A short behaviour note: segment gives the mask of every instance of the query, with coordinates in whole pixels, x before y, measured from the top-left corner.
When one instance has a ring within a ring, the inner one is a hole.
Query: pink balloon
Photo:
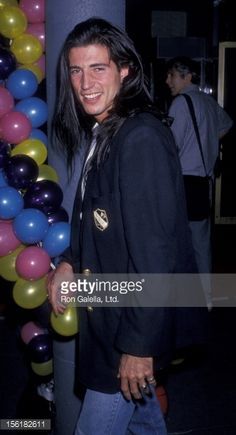
[[[43,51],[45,51],[45,25],[42,21],[41,23],[35,23],[29,24],[27,28],[26,33],[30,34],[36,37],[42,45]]]
[[[46,275],[50,268],[50,258],[46,251],[43,248],[35,246],[30,246],[24,249],[17,257],[16,262],[16,270],[19,275],[23,278],[27,280],[36,280],[41,278]]]
[[[14,106],[14,99],[10,92],[5,88],[4,87],[0,87],[0,117],[12,110]]]
[[[2,116],[0,120],[0,138],[5,141],[12,144],[17,144],[28,138],[30,134],[32,128],[30,120],[23,113],[15,111],[11,111]]]
[[[4,256],[9,254],[12,252],[21,244],[20,240],[17,239],[13,230],[12,223],[8,221],[7,222],[1,221],[0,224],[0,256]]]
[[[45,0],[20,0],[19,5],[20,8],[25,14],[29,23],[37,23],[44,22],[45,20]]]
[[[38,335],[42,335],[47,333],[47,330],[44,329],[32,321],[29,322],[23,325],[20,332],[21,338],[24,343],[27,344],[31,341],[31,339]]]
[[[40,68],[43,72],[44,76],[45,75],[46,67],[45,63],[46,63],[45,59],[45,55],[43,54],[38,60],[36,63]]]

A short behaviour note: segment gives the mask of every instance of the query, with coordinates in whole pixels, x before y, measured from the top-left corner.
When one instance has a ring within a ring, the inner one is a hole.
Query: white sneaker
[[[55,401],[54,400],[54,380],[52,379],[47,383],[43,383],[37,386],[37,391],[38,395],[42,397],[48,401],[51,402]]]

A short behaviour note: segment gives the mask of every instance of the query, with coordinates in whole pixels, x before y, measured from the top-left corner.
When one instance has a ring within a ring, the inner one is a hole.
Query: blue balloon
[[[0,219],[10,219],[15,218],[18,214],[23,208],[24,204],[23,198],[19,192],[14,188],[9,186],[5,187],[1,187],[0,190]]]
[[[35,128],[39,127],[44,124],[47,120],[48,114],[48,107],[46,102],[41,99],[37,97],[30,97],[22,100],[18,102],[15,106],[14,110],[17,111],[24,113],[26,117],[30,120],[31,123],[33,128]]]
[[[61,254],[65,249],[69,247],[70,241],[70,224],[66,222],[58,222],[56,223],[51,225],[48,230],[46,235],[42,242],[42,247],[46,250],[50,257],[55,257]]]
[[[16,217],[13,222],[13,228],[16,236],[22,243],[27,244],[33,244],[38,242],[42,240],[45,236],[47,232],[49,225],[47,218],[44,213],[36,209],[28,209],[23,209]]]
[[[4,187],[8,186],[8,184],[3,170],[1,168],[0,171],[0,187]]]
[[[16,70],[10,74],[6,82],[6,88],[8,89],[15,99],[22,99],[30,97],[36,93],[38,86],[38,81],[36,76],[32,71],[25,69],[18,69]]]
[[[43,131],[39,129],[33,128],[31,131],[29,138],[30,136],[30,138],[37,139],[44,143],[46,147],[48,144],[48,140],[47,136]]]

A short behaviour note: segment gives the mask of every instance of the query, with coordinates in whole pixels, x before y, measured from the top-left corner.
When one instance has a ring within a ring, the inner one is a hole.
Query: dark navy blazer
[[[187,219],[182,176],[175,144],[170,130],[151,114],[142,113],[126,120],[112,141],[109,157],[99,169],[94,165],[88,176],[83,204],[81,224],[79,220],[81,209],[80,185],[76,196],[72,221],[71,250],[68,259],[73,265],[76,273],[88,268],[93,273],[188,273],[196,270]],[[160,367],[165,357],[176,343],[185,345],[192,341],[195,334],[192,330],[196,322],[191,323],[193,315],[185,316],[186,322],[181,322],[180,329],[175,308],[95,308],[90,312],[85,308],[79,309],[80,328],[79,341],[79,379],[86,387],[100,391],[111,393],[119,390],[118,369],[121,354],[126,353],[138,356],[155,356]],[[95,217],[96,210],[105,211],[107,224],[100,229]]]

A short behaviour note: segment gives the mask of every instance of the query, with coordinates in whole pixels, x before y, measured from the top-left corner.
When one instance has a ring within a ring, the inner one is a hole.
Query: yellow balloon
[[[49,165],[45,164],[43,164],[39,166],[39,173],[38,177],[36,181],[46,180],[50,180],[56,182],[58,182],[59,179],[57,174],[54,168]]]
[[[47,149],[44,143],[38,139],[28,138],[15,146],[12,151],[11,154],[13,156],[20,154],[24,154],[27,155],[36,161],[37,164],[40,165],[46,160],[47,156]]]
[[[41,56],[43,52],[43,49],[41,44],[39,40],[34,36],[30,34],[24,33],[22,33],[22,34],[14,39],[10,48],[17,60],[19,62],[23,64],[31,64],[36,62]]]
[[[14,38],[19,37],[19,35],[23,34],[27,27],[27,20],[26,16],[22,10],[18,7],[14,6],[6,6],[1,9],[0,18],[0,30],[3,36],[4,36],[11,39]]]
[[[63,336],[72,336],[79,332],[78,321],[78,315],[76,307],[72,307],[68,305],[63,314],[59,314],[57,317],[52,311],[51,314],[50,320],[53,328],[57,333]]]
[[[0,258],[0,273],[2,277],[6,280],[14,282],[15,281],[19,279],[19,276],[16,271],[15,267],[16,259],[18,255],[25,247],[25,245],[20,245],[19,247],[10,254]]]
[[[47,297],[46,284],[46,276],[38,280],[32,281],[25,280],[20,277],[16,282],[13,288],[13,298],[16,304],[23,308],[28,309],[32,309],[38,307],[44,303]]]
[[[6,6],[14,6],[18,7],[18,1],[16,0],[0,0],[0,9]]]
[[[35,373],[40,376],[47,376],[53,373],[53,363],[52,359],[49,360],[45,362],[41,363],[39,363],[31,362],[31,367],[34,373]]]
[[[44,79],[45,75],[41,68],[36,64],[22,64],[24,65],[20,65],[17,69],[27,69],[31,71],[36,75],[39,84]]]

